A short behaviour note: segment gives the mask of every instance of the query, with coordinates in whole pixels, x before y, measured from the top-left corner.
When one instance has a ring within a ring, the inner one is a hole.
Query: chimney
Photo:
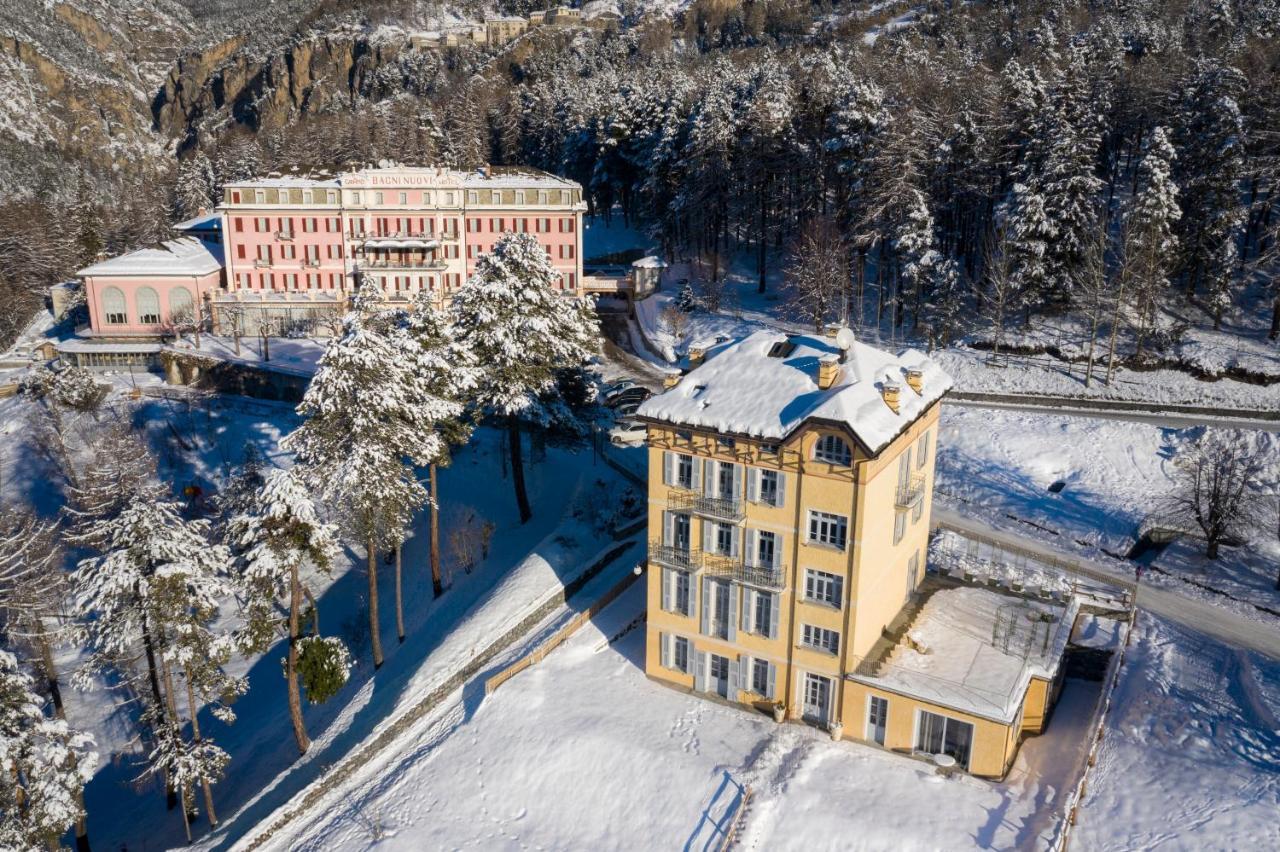
[[[679,373],[669,373],[664,377],[663,386],[664,390],[673,388],[679,383],[682,377]]]
[[[688,351],[688,359],[691,368],[699,366],[704,362],[705,356],[705,349],[702,347],[690,347]]]
[[[906,382],[918,395],[922,395],[923,391],[923,371],[917,367],[908,367],[905,372]]]
[[[896,383],[887,379],[881,384],[881,390],[882,396],[886,404],[895,414],[899,414],[900,402],[900,386]]]
[[[839,362],[836,356],[824,356],[819,360],[818,375],[818,383],[819,389],[823,390],[830,389],[836,382],[839,378],[840,374]]]

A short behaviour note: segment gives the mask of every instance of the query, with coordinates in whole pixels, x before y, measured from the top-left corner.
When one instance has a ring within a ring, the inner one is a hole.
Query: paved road
[[[1180,428],[1205,425],[1221,428],[1231,428],[1247,430],[1280,431],[1280,421],[1245,418],[1230,418],[1182,413],[1106,410],[1090,407],[1085,403],[1079,406],[1068,406],[1047,402],[1043,404],[960,399],[950,395],[946,400],[946,405],[1018,411],[1141,423]]]
[[[1137,603],[1140,608],[1204,633],[1229,644],[1255,651],[1275,659],[1280,659],[1280,621],[1252,620],[1225,608],[1179,593],[1144,584],[1138,588]],[[1107,580],[1122,588],[1133,588],[1133,582],[1107,567],[1054,547],[1043,540],[993,527],[984,520],[939,507],[934,507],[934,521],[959,531],[970,531],[983,538],[994,540],[1008,547],[1039,555],[1045,558],[1073,563],[1080,572],[1096,579]]]

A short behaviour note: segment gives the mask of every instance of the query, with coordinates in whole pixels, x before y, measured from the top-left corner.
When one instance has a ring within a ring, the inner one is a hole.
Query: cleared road
[[[1227,417],[1171,412],[1151,412],[1090,407],[1085,401],[1074,405],[1066,405],[1053,402],[977,400],[959,398],[952,393],[945,401],[946,405],[991,409],[995,409],[1132,422],[1179,428],[1204,425],[1220,428],[1231,428],[1245,430],[1280,431],[1280,420],[1265,420],[1253,418]]]
[[[1149,585],[1138,585],[1136,600],[1139,607],[1152,613],[1204,633],[1229,644],[1255,651],[1274,659],[1280,659],[1280,618],[1271,622],[1250,619],[1208,602]],[[986,521],[934,506],[934,522],[963,534],[967,531],[988,540],[994,540],[1011,549],[1040,556],[1047,560],[1070,563],[1082,574],[1132,591],[1134,582],[1112,569],[1057,548],[1039,539],[993,527]]]

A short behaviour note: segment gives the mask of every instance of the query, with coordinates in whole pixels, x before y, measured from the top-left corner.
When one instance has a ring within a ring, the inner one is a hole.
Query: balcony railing
[[[272,266],[270,259],[262,259],[260,258],[253,261],[253,266],[256,268],[264,268]]]
[[[360,266],[376,269],[443,269],[447,267],[446,263],[440,260],[395,260],[389,259],[367,260],[360,261]]]
[[[321,264],[320,258],[304,258],[301,265],[305,268],[318,268]]]
[[[294,232],[290,231],[278,231],[274,234],[278,240],[291,241],[294,237]]]
[[[755,564],[743,560],[739,557],[729,557],[718,554],[704,554],[703,561],[706,572],[738,582],[769,589],[780,590],[786,585],[781,566]]]
[[[925,479],[923,475],[912,475],[905,486],[898,489],[895,501],[896,507],[901,510],[913,509],[923,500]]]
[[[658,564],[692,572],[699,570],[701,560],[699,552],[693,549],[663,544],[656,541],[651,541],[649,547],[649,557],[651,561]]]
[[[734,522],[742,521],[745,516],[744,507],[741,500],[729,497],[709,497],[693,491],[677,491],[669,492],[669,504],[672,509],[678,511],[688,511],[701,516]]]

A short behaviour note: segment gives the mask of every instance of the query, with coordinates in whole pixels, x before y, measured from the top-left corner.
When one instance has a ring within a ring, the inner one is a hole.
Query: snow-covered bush
[[[70,367],[59,372],[48,370],[36,370],[21,382],[21,391],[35,398],[49,398],[59,405],[79,411],[91,411],[99,406],[109,390],[108,385],[100,384],[88,370],[78,367]]]

